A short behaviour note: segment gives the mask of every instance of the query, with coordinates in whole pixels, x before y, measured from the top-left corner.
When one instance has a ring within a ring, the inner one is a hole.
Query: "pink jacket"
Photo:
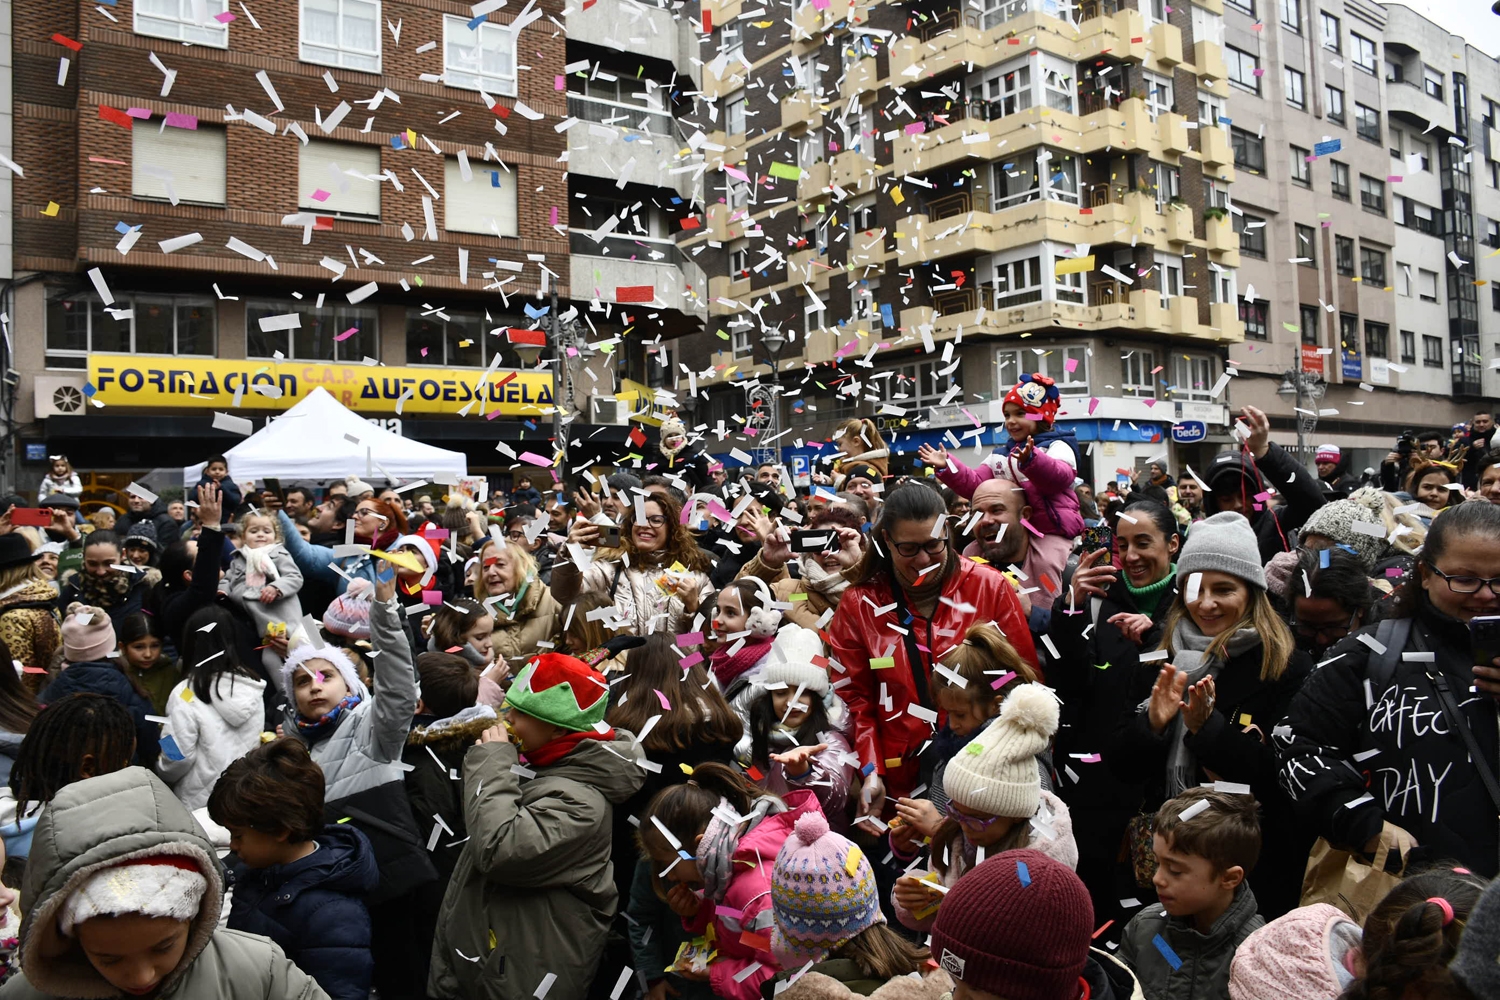
[[[817,737],[818,742],[827,743],[827,748],[812,757],[810,770],[799,778],[788,778],[784,764],[772,761],[769,771],[759,784],[766,790],[785,798],[790,791],[807,789],[815,794],[832,831],[847,837],[849,830],[849,789],[858,772],[857,766],[848,762],[853,756],[850,743],[842,732],[831,728]]]
[[[1076,869],[1079,856],[1067,805],[1052,793],[1044,790],[1040,794],[1053,815],[1052,826],[1056,836],[1046,840],[1033,832],[1028,843],[1021,846],[1038,851],[1066,865],[1071,869]],[[961,835],[950,843],[950,857],[947,871],[942,880],[943,886],[952,887],[968,869],[964,854],[965,842]],[[916,931],[929,931],[936,918],[936,911],[920,921],[895,900],[894,893],[891,901],[900,924]]]
[[[774,977],[781,967],[769,948],[773,919],[771,904],[771,879],[776,856],[802,814],[819,810],[818,799],[811,790],[799,790],[784,795],[788,810],[768,817],[739,841],[731,861],[735,873],[720,904],[705,897],[696,917],[682,921],[689,935],[703,935],[710,924],[714,925],[717,959],[708,967],[713,996],[730,1000],[760,1000],[761,984]],[[734,977],[758,961],[761,966],[737,983]]]
[[[963,497],[970,498],[980,483],[998,476],[1017,482],[1025,492],[1031,511],[1029,522],[1037,534],[1062,536],[1070,539],[1082,534],[1084,527],[1077,496],[1073,489],[1076,469],[1036,448],[1024,466],[1008,455],[993,454],[976,470],[950,457],[953,469],[938,469],[937,479]]]

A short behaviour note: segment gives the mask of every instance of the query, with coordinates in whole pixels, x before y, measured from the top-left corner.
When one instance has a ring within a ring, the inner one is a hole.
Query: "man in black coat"
[[[1258,539],[1262,562],[1268,562],[1274,555],[1294,548],[1296,532],[1313,512],[1326,503],[1319,482],[1312,473],[1298,465],[1280,446],[1269,441],[1269,419],[1256,407],[1245,406],[1242,413],[1250,431],[1243,451],[1226,452],[1216,456],[1202,477],[1209,490],[1204,496],[1203,506],[1206,516],[1226,510],[1240,513],[1248,519]],[[1283,496],[1284,506],[1272,509],[1268,499],[1255,499],[1273,489]]]
[[[1477,470],[1480,459],[1496,445],[1494,439],[1496,426],[1489,404],[1484,404],[1477,410],[1469,424],[1468,432],[1459,439],[1459,444],[1467,447],[1466,460],[1461,482],[1469,489],[1477,489]]]

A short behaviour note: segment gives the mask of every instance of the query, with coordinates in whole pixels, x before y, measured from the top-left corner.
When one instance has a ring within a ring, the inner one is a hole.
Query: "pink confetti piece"
[[[1102,758],[1099,753],[1090,753],[1092,754],[1083,755],[1077,758],[1082,763],[1096,763],[1101,762]]]
[[[341,342],[349,338],[359,332],[359,327],[352,327],[334,337],[335,341]]]
[[[680,665],[685,669],[702,662],[704,658],[700,652],[695,652],[683,658],[679,661]]]
[[[551,206],[550,211],[550,225],[554,226],[558,225],[559,217],[559,210],[557,206]]]
[[[692,633],[685,633],[677,635],[677,645],[682,646],[698,645],[704,642],[704,636],[702,632],[694,632]]]
[[[561,74],[555,75],[554,84],[554,89],[560,92],[565,90],[565,77]]]
[[[435,606],[444,604],[441,591],[432,590],[430,591],[423,591],[421,595],[423,604]]]
[[[125,113],[129,116],[137,119],[150,120],[152,112],[148,109],[132,107],[127,109]]]
[[[165,122],[168,127],[180,128],[190,130],[196,130],[198,126],[198,118],[194,115],[176,112],[168,112],[165,117]]]
[[[420,350],[420,355],[425,358],[428,354],[429,349],[426,347],[422,347]]]
[[[1042,537],[1042,533],[1031,524],[1026,518],[1022,518],[1021,521],[1022,525],[1035,536],[1039,538]]]
[[[1388,175],[1387,180],[1390,183],[1399,183],[1404,181],[1404,175]]]
[[[1267,502],[1270,498],[1270,493],[1264,491],[1254,495],[1254,499],[1261,502]]]
[[[237,20],[237,16],[231,12],[227,11],[214,15],[213,19],[225,25]]]
[[[1065,371],[1071,373],[1076,371],[1078,364],[1078,360],[1075,358],[1066,358],[1064,363]]]
[[[1100,400],[1097,398],[1090,398],[1087,414],[1092,415],[1100,404]]]
[[[660,689],[653,689],[664,711],[670,711],[672,707],[670,701]]]
[[[726,917],[737,920],[743,916],[743,911],[734,907],[719,905],[715,905],[715,915],[721,917]]]
[[[326,201],[331,196],[331,192],[329,192],[320,188],[316,190],[309,196],[311,200],[322,202]]]
[[[992,683],[992,690],[998,690],[1010,681],[1016,678],[1017,674],[1013,671],[1008,671],[995,679]]]
[[[550,467],[553,463],[552,459],[547,458],[530,451],[525,451],[520,454],[519,458],[523,461],[542,467]]]
[[[908,123],[904,128],[905,135],[911,135],[922,134],[927,130],[924,122],[918,121],[916,122]]]

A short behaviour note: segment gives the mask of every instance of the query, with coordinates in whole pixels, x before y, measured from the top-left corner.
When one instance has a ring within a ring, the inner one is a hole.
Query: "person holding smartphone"
[[[1347,637],[1332,648],[1292,702],[1285,723],[1276,727],[1274,740],[1281,762],[1280,780],[1304,820],[1336,848],[1372,855],[1381,844],[1400,852],[1408,867],[1444,858],[1491,879],[1500,871],[1500,786],[1494,783],[1500,756],[1500,650],[1493,639],[1500,596],[1500,506],[1464,502],[1433,520],[1414,577],[1399,591],[1393,618]]]

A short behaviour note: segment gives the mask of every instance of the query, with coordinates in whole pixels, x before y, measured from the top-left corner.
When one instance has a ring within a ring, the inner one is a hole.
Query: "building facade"
[[[673,91],[691,89],[691,74],[677,72],[686,28],[617,0],[565,11],[558,2],[468,4],[429,0],[296,0],[244,10],[223,0],[139,2],[108,7],[85,3],[15,5],[15,157],[26,176],[14,178],[15,270],[11,310],[20,392],[10,428],[21,460],[16,485],[41,477],[47,453],[67,452],[79,468],[128,471],[188,465],[236,441],[213,425],[216,410],[262,420],[321,385],[354,410],[414,438],[467,452],[471,471],[499,472],[554,456],[554,415],[564,423],[578,460],[619,451],[631,411],[661,383],[673,339],[701,324],[701,282],[688,279],[666,231],[689,207],[684,187],[665,165],[681,158],[669,109]]]

